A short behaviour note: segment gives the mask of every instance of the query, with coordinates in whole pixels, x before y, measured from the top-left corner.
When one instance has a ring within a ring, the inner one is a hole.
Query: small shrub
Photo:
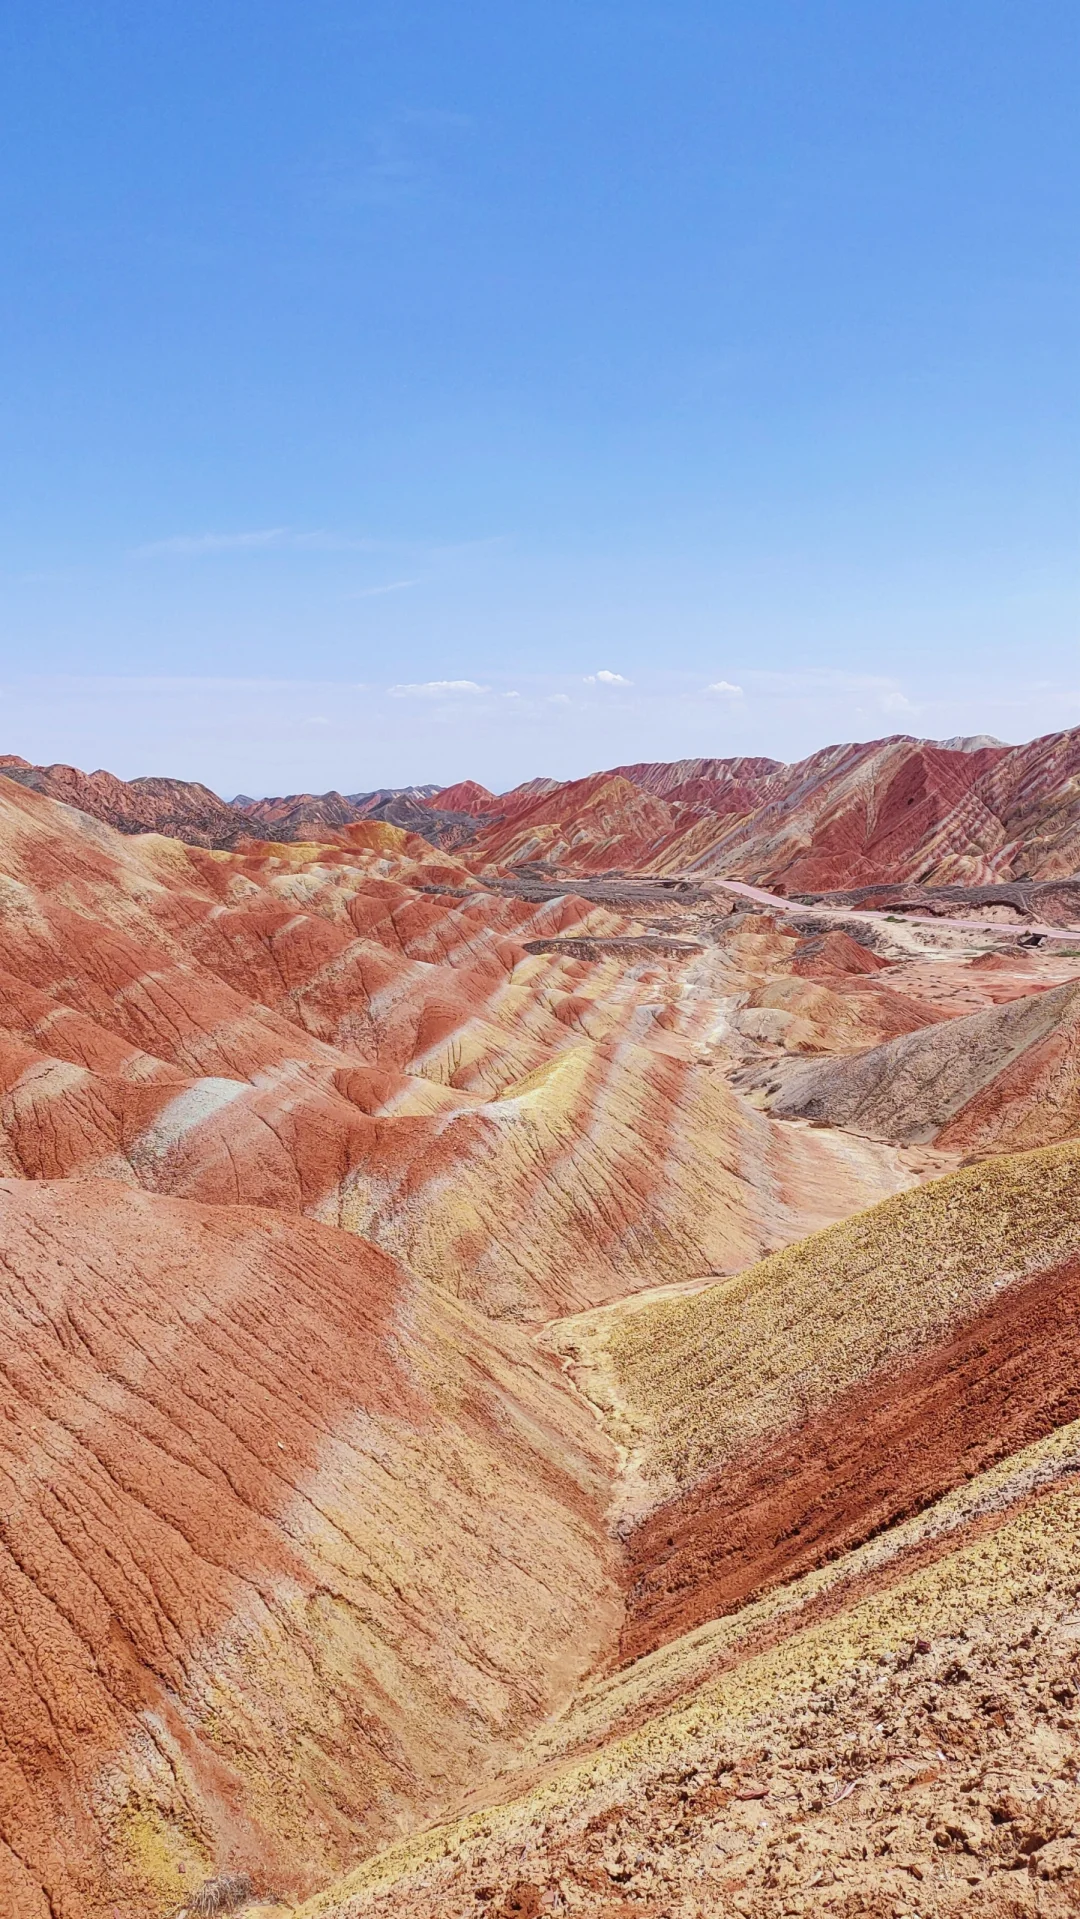
[[[214,1919],[215,1915],[231,1912],[253,1896],[253,1883],[246,1873],[227,1873],[205,1881],[188,1903],[187,1910],[192,1919]]]

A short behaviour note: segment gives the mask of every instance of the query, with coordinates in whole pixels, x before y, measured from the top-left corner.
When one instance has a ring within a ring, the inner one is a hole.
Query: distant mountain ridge
[[[535,777],[500,797],[469,779],[443,789],[431,784],[342,795],[335,791],[226,802],[198,783],[162,778],[123,780],[62,765],[34,766],[14,756],[0,757],[0,773],[131,833],[158,832],[199,845],[229,850],[245,839],[339,841],[362,819],[380,819],[465,856],[473,869],[541,865],[569,875],[628,869],[645,873],[728,874],[797,894],[879,883],[967,884],[1069,877],[1080,871],[1080,732],[1079,727],[1012,747],[981,734],[937,742],[897,734],[879,741],[830,745],[791,765],[758,755],[633,763],[568,782]]]
[[[625,766],[531,794],[522,789],[501,799],[503,818],[480,832],[468,857],[507,866],[540,861],[560,871],[594,873],[612,869],[663,873],[727,874],[794,894],[890,881],[942,884],[1070,877],[1080,870],[1080,729],[1072,729],[1013,747],[973,737],[946,744],[899,735],[876,741],[828,746],[791,766],[763,758],[699,759]]]

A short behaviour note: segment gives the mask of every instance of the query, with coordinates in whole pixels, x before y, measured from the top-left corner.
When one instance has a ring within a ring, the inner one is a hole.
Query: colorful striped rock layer
[[[1018,949],[1014,932],[774,910],[706,881],[614,872],[574,883],[477,859],[493,796],[474,786],[407,796],[476,826],[452,851],[373,812],[282,843],[230,834],[201,795],[141,791],[143,803],[203,809],[200,844],[104,820],[17,777],[0,784],[0,1913],[12,1919],[176,1919],[223,1912],[426,1919],[554,1913],[626,1919],[810,1913],[1064,1915],[1080,1909],[1080,1348],[1080,1098],[1073,1031],[1080,965],[1069,947]],[[716,772],[703,767],[666,786],[649,768],[623,769],[648,806],[696,805]],[[1003,748],[939,751],[992,772]],[[748,792],[777,771],[748,761],[729,777]]]

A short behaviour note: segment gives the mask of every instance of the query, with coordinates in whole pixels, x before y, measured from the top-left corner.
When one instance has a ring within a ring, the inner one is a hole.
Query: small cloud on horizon
[[[584,677],[584,684],[601,684],[628,687],[634,683],[619,673],[604,669]]]
[[[742,697],[743,692],[742,687],[723,679],[709,685],[707,691],[717,694]]]
[[[490,692],[490,688],[479,684],[471,680],[438,680],[420,683],[394,684],[387,689],[391,697],[437,697],[456,694],[484,694]]]

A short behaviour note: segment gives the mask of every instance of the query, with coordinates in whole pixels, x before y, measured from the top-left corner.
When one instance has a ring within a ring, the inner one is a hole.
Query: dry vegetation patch
[[[679,1299],[609,1316],[601,1362],[609,1368],[617,1394],[642,1434],[647,1473],[683,1485],[765,1435],[780,1432],[887,1363],[925,1348],[954,1320],[975,1310],[1003,1286],[1058,1263],[1080,1248],[1080,1141],[1071,1143],[987,1162],[903,1193],[758,1262],[736,1279]]]

